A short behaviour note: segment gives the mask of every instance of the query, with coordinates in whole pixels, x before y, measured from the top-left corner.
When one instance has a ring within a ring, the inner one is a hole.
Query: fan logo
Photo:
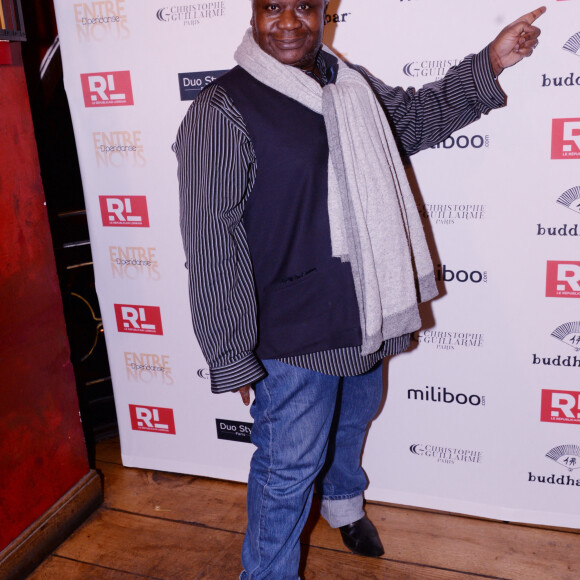
[[[144,431],[169,434],[176,434],[174,415],[173,409],[134,405],[129,405],[132,429],[138,431]]]
[[[178,77],[180,90],[180,96],[182,101],[194,100],[204,88],[227,72],[227,70],[218,70],[214,71],[197,72],[185,73],[178,73]]]
[[[575,55],[580,56],[580,31],[568,39],[566,43],[564,44],[562,48],[567,51]]]
[[[575,212],[580,214],[580,186],[578,186],[570,189],[565,192],[557,199],[557,203],[562,205]]]
[[[99,42],[109,40],[123,40],[129,38],[130,32],[127,22],[125,0],[99,0],[91,2],[82,2],[73,4],[78,40],[81,42]]]
[[[568,322],[556,328],[550,335],[571,347],[576,351],[580,351],[580,320],[575,322]]]
[[[114,306],[116,317],[118,332],[159,335],[163,335],[163,331],[161,317],[160,308],[152,306],[129,305],[115,304]]]
[[[101,132],[95,132],[92,134],[97,164],[98,167],[113,168],[123,167],[129,165],[136,167],[144,167],[146,164],[146,159],[144,155],[144,147],[142,143],[142,131],[138,130],[131,131],[121,130],[123,131]]]
[[[248,443],[251,443],[251,431],[253,424],[244,422],[221,419],[216,419],[217,437],[218,439],[225,440]]]
[[[580,479],[575,479],[573,472],[580,468],[580,445],[568,444],[555,447],[548,452],[545,457],[553,461],[566,471],[566,475],[557,475],[553,473],[549,475],[538,475],[528,471],[528,483],[535,483],[565,486],[580,487]]]
[[[573,424],[580,424],[580,392],[574,391],[552,390],[542,390],[541,407],[541,422],[549,422]]]
[[[574,261],[565,262],[557,261],[548,261],[547,266],[546,297],[575,298],[580,298],[580,262]]]
[[[157,257],[157,248],[153,247],[144,247],[134,246],[130,247],[110,246],[109,253],[112,269],[112,274],[113,278],[136,280],[149,279],[147,280],[157,281],[161,279]]]
[[[99,196],[99,200],[102,219],[102,225],[106,227],[149,227],[149,221],[146,196]]]
[[[439,463],[447,464],[464,463],[481,463],[483,458],[481,451],[470,450],[427,444],[412,444],[409,449],[411,453],[415,455],[434,459]]]
[[[180,5],[176,5],[159,9],[156,13],[157,19],[162,22],[182,22],[184,26],[194,26],[198,25],[203,21],[225,16],[225,2],[223,1],[205,2],[201,4]]]
[[[552,150],[551,159],[580,159],[580,118],[569,118],[567,119],[553,119],[552,136]]]
[[[172,370],[169,355],[146,353],[125,352],[124,357],[128,381],[146,384],[153,384],[160,383],[164,385],[173,385],[174,380],[171,374]]]
[[[115,71],[109,72],[86,74],[80,74],[85,106],[87,108],[109,106],[131,106],[134,104],[133,99],[130,71]]]

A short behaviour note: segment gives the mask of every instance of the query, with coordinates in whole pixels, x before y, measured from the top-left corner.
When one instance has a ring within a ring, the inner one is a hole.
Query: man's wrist
[[[213,393],[221,393],[233,391],[250,384],[252,384],[264,378],[267,374],[261,362],[253,352],[250,352],[233,362],[219,367],[210,367],[211,389]]]

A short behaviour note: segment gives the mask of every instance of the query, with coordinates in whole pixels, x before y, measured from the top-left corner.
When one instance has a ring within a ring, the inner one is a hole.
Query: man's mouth
[[[301,37],[284,38],[278,39],[274,38],[274,41],[280,48],[290,50],[299,47],[304,43],[305,37],[301,36]]]

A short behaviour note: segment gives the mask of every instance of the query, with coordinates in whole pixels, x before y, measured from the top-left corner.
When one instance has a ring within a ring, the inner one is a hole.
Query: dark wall
[[[11,43],[13,65],[0,66],[0,443],[0,547],[0,551],[48,509],[90,470],[79,415],[77,396],[67,340],[47,218],[24,72],[18,43]]]

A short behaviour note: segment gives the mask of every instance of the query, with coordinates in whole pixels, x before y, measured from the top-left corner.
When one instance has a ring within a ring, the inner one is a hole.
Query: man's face
[[[325,10],[329,0],[312,0],[308,1],[290,0],[253,0],[253,13],[251,23],[255,40],[262,49],[281,63],[307,69],[314,69],[316,55],[322,43]]]

